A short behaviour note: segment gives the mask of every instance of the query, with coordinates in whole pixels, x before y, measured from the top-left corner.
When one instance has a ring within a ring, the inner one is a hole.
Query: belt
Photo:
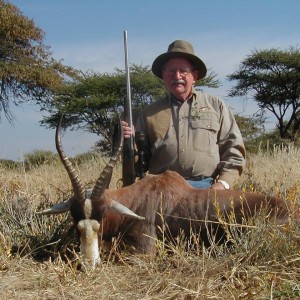
[[[197,181],[199,181],[209,178],[209,176],[199,175],[197,176],[185,177],[186,180]]]

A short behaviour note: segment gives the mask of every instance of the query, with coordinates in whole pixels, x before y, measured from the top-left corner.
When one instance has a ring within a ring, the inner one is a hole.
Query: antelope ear
[[[108,209],[117,213],[118,214],[126,216],[132,218],[142,220],[146,219],[145,218],[140,216],[136,214],[132,211],[123,205],[119,203],[116,201],[112,200],[110,207]]]
[[[71,199],[68,200],[57,204],[56,204],[50,208],[48,208],[42,211],[38,212],[36,212],[36,214],[43,215],[60,214],[69,211],[71,206]]]

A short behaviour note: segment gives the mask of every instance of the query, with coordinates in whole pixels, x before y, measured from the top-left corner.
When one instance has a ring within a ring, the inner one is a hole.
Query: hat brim
[[[162,68],[163,66],[169,59],[177,57],[181,57],[186,59],[192,62],[195,66],[198,72],[198,76],[197,80],[203,79],[206,75],[207,73],[207,69],[204,63],[201,59],[194,55],[188,53],[178,52],[168,52],[160,55],[155,59],[152,65],[152,72],[158,77],[162,79]]]

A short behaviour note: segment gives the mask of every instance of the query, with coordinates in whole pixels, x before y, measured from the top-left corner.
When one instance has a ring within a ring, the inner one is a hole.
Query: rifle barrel
[[[128,44],[127,31],[124,31],[124,42],[125,60],[125,67],[126,79],[126,83],[127,99],[125,107],[128,111],[128,114],[124,117],[127,118],[125,121],[130,125],[128,126],[132,127],[132,118],[131,95],[131,91],[130,74],[130,70],[128,60]]]
[[[124,140],[123,151],[122,175],[123,186],[127,186],[135,182],[135,173],[134,150],[134,139],[132,135],[130,138]],[[127,31],[124,31],[124,41],[125,59],[126,83],[127,96],[124,105],[124,119],[128,124],[133,129],[132,116],[131,96],[130,75],[130,70],[128,60],[128,48],[127,35]]]

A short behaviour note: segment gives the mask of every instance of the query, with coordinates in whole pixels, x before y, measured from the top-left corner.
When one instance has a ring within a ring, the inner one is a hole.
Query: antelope
[[[188,237],[191,233],[191,229],[199,234],[202,241],[206,244],[210,239],[209,232],[216,234],[217,239],[221,240],[224,232],[220,225],[219,216],[223,215],[227,221],[233,213],[236,224],[242,224],[258,213],[261,208],[265,207],[268,218],[273,219],[276,224],[284,224],[289,220],[290,214],[299,219],[299,215],[283,199],[252,193],[245,193],[235,190],[216,190],[210,189],[204,190],[192,188],[177,172],[167,171],[159,175],[148,175],[129,186],[117,189],[106,189],[113,170],[122,150],[123,140],[122,126],[120,125],[117,145],[114,152],[98,178],[92,191],[85,190],[69,159],[64,152],[61,141],[61,118],[56,130],[55,138],[57,151],[70,179],[74,194],[69,200],[57,204],[50,208],[44,210],[39,214],[54,214],[70,211],[75,225],[80,236],[80,255],[82,259],[82,264],[93,269],[100,263],[99,247],[103,241],[109,241],[120,234],[124,243],[134,248],[137,253],[154,254],[156,241],[162,236],[159,229],[165,221],[170,236],[175,238],[181,231]]]

